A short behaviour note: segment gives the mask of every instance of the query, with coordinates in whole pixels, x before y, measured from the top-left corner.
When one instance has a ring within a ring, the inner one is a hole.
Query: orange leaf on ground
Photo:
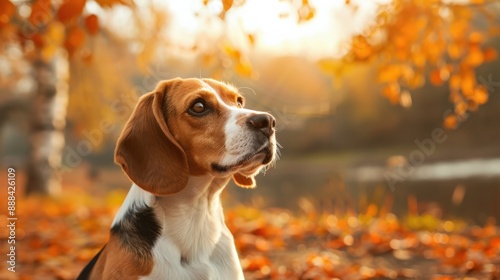
[[[32,24],[36,27],[47,24],[52,18],[53,14],[51,6],[51,0],[37,0],[32,4],[31,9],[31,13],[29,17],[29,20],[31,24]]]
[[[4,26],[5,25],[9,22],[15,11],[15,6],[9,1],[3,0],[1,1],[0,2],[0,27]]]
[[[43,37],[39,34],[37,33],[32,36],[32,40],[34,44],[37,49],[41,49],[45,46],[45,42]]]
[[[65,26],[61,23],[56,21],[51,23],[47,26],[47,27],[43,37],[47,43],[47,44],[54,45],[60,45],[64,42],[65,34]]]
[[[271,264],[270,260],[266,257],[261,255],[258,255],[254,256],[249,256],[243,259],[241,262],[244,269],[252,271],[253,270],[259,270],[264,266],[268,266]]]

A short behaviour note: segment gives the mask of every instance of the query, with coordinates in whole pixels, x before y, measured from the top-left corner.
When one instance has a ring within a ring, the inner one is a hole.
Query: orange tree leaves
[[[311,5],[310,4],[308,0],[302,0],[302,5],[299,7],[297,12],[298,16],[298,21],[301,22],[305,22],[310,20],[314,17],[316,12],[315,8]]]
[[[85,46],[87,35],[94,36],[98,34],[100,30],[99,20],[97,16],[93,14],[85,14],[85,6],[88,0],[68,0],[62,1],[36,0],[29,4],[22,3],[31,7],[31,13],[26,18],[15,11],[21,7],[13,4],[14,2],[6,0],[0,0],[0,33],[10,40],[17,40],[24,46],[31,42],[41,54],[42,58],[49,59],[53,56],[58,47],[63,47],[67,50],[69,55],[72,56],[79,50]],[[117,5],[123,5],[132,6],[132,2],[123,0],[101,0],[96,2],[104,8],[108,8]],[[17,33],[17,37],[11,35]],[[83,59],[87,58],[82,54]],[[62,26],[63,32],[60,31]],[[53,32],[57,29],[56,33]]]
[[[95,0],[101,7],[105,8],[109,8],[119,4],[131,7],[133,6],[133,0]]]
[[[396,0],[382,9],[377,19],[377,24],[370,29],[366,35],[361,35],[353,38],[351,50],[344,60],[348,62],[362,62],[377,58],[382,65],[379,72],[378,81],[384,85],[383,95],[395,104],[402,103],[404,88],[409,90],[424,86],[427,79],[433,86],[443,86],[447,81],[450,94],[450,101],[455,105],[455,111],[445,119],[444,126],[448,128],[454,128],[458,122],[457,118],[461,118],[469,111],[473,111],[488,101],[488,92],[485,87],[478,82],[475,71],[478,66],[497,58],[497,52],[492,48],[483,46],[488,36],[499,35],[493,31],[477,29],[472,21],[478,21],[485,11],[469,4],[447,3],[431,0],[421,1]],[[486,21],[493,26],[498,25],[495,16],[489,16]],[[484,4],[482,0],[472,4]]]
[[[70,29],[67,33],[66,40],[65,39],[64,45],[69,54],[73,54],[75,50],[79,48],[84,44],[85,40],[85,31],[81,28],[77,26]]]
[[[233,0],[222,0],[223,8],[223,10],[221,16],[223,17],[228,10],[233,6]]]
[[[57,14],[57,18],[63,23],[67,23],[74,19],[78,18],[82,13],[86,3],[86,0],[65,0],[61,5],[58,10]]]
[[[459,122],[467,112],[476,110],[480,106],[488,101],[488,91],[477,81],[476,68],[497,58],[496,49],[484,46],[488,37],[500,35],[500,28],[498,24],[498,13],[488,7],[493,3],[482,0],[475,0],[470,2],[426,0],[419,1],[409,0],[393,0],[386,4],[382,4],[375,22],[364,31],[352,38],[349,51],[341,60],[325,58],[319,61],[320,68],[326,72],[335,76],[340,75],[349,64],[376,62],[381,65],[378,77],[379,83],[383,85],[382,94],[389,99],[391,103],[411,106],[410,91],[423,86],[427,83],[437,87],[448,85],[450,100],[455,105],[455,110],[444,123],[445,127],[452,128],[451,124]],[[315,7],[306,0],[302,0],[295,4],[299,23],[311,20],[315,15]],[[249,75],[250,64],[243,63],[238,59],[244,55],[234,56],[235,50],[225,53],[234,63],[237,72],[244,75]],[[345,0],[345,5],[352,8],[353,12],[358,11],[357,4]],[[224,5],[224,14],[237,5]],[[255,44],[255,38],[250,37],[250,45]],[[202,2],[206,5],[211,1],[205,0]]]
[[[91,35],[96,35],[99,31],[99,21],[97,16],[93,14],[91,14],[85,18],[84,23],[87,30]]]

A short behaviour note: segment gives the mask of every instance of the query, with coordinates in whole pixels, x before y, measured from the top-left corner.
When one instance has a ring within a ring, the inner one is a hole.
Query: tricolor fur
[[[118,140],[114,159],[122,168],[133,184],[122,206],[118,212],[111,226],[109,241],[80,274],[79,279],[244,279],[232,235],[225,224],[219,195],[231,178],[242,187],[255,188],[254,176],[275,159],[276,145],[274,129],[275,119],[269,114],[244,108],[244,99],[235,87],[210,79],[176,79],[161,82],[154,91],[142,96]]]

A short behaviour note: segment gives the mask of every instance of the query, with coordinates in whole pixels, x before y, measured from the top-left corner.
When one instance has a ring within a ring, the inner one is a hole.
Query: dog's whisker
[[[240,91],[242,89],[247,89],[251,91],[254,95],[256,95],[256,91],[253,89],[249,87],[238,87],[238,91]]]

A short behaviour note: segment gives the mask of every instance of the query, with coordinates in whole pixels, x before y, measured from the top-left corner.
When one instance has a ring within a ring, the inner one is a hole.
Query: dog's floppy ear
[[[254,176],[255,175],[247,176],[241,174],[241,173],[237,173],[233,175],[233,179],[236,184],[241,187],[246,188],[255,188],[256,186],[256,182]]]
[[[176,141],[170,132],[166,122],[167,112],[167,93],[176,80],[170,80],[159,83],[155,90],[141,97],[117,142],[115,153],[115,162],[120,165],[129,178],[137,185],[143,189],[156,195],[166,195],[179,192],[186,186],[188,178],[188,165],[186,156],[184,151]]]

